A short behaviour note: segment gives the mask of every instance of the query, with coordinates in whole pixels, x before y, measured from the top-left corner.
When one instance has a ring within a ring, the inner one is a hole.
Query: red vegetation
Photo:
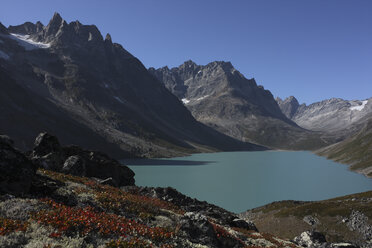
[[[92,207],[80,208],[76,208],[70,207],[57,203],[52,200],[44,199],[43,201],[51,206],[52,210],[43,210],[33,216],[32,218],[42,224],[46,225],[50,225],[56,228],[58,232],[53,234],[54,237],[58,237],[62,233],[70,234],[71,233],[78,233],[81,235],[85,235],[92,232],[96,232],[107,237],[114,236],[129,237],[127,236],[145,237],[156,242],[161,242],[173,237],[173,233],[157,227],[153,228],[140,224],[136,222],[114,214],[109,214],[101,212],[96,212]]]
[[[1,218],[0,216],[0,236],[6,235],[12,232],[19,231],[26,231],[27,227],[28,227],[28,223],[22,221],[9,219]]]

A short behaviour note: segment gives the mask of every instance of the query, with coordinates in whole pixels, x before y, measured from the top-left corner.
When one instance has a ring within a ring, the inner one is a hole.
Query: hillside
[[[363,247],[370,247],[372,238],[372,191],[321,201],[310,202],[290,201],[286,201],[274,202],[270,204],[244,212],[239,216],[252,220],[260,231],[274,234],[284,238],[292,238],[297,236],[306,231],[316,231],[325,235],[326,240],[333,242],[337,242],[346,241],[358,244]]]
[[[340,142],[330,146],[317,151],[317,154],[321,155],[338,162],[347,164],[351,165],[350,169],[357,171],[366,175],[372,178],[372,117],[370,119],[362,123],[363,125],[360,131]]]

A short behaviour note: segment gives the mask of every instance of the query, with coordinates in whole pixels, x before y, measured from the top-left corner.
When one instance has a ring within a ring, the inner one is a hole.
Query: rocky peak
[[[45,36],[47,36],[56,35],[59,30],[61,27],[65,22],[62,18],[59,13],[55,12],[52,18],[49,23],[46,27],[45,32]]]
[[[108,33],[107,33],[105,38],[105,42],[106,41],[110,43],[112,43],[112,39],[110,34]]]
[[[276,98],[276,102],[277,102],[283,114],[290,119],[294,116],[300,106],[298,100],[293,96],[289,96],[291,97],[288,97],[284,100],[278,97]]]
[[[7,29],[0,21],[0,34],[9,34]]]

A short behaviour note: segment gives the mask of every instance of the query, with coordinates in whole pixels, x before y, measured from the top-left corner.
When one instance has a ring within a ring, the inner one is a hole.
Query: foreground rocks
[[[13,148],[12,143],[13,144],[12,140],[6,136],[0,136],[0,193],[7,193],[16,195],[20,195],[27,194],[30,189],[32,180],[35,175],[35,169],[32,164],[22,153],[17,150]]]
[[[94,177],[103,180],[110,178],[111,184],[115,186],[123,186],[134,185],[134,172],[126,166],[122,165],[116,160],[110,158],[103,153],[94,151],[88,151],[76,146],[72,146],[62,147],[56,137],[46,133],[40,133],[35,141],[35,145],[29,157],[37,167],[78,176]]]

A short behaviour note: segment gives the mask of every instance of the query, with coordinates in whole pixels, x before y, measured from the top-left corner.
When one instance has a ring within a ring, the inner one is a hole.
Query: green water
[[[168,159],[140,160],[124,160],[123,163],[128,165],[136,174],[136,184],[140,186],[159,186],[163,187],[170,186],[189,196],[215,204],[233,212],[237,213],[275,201],[284,200],[320,200],[355,193],[372,190],[372,180],[348,170],[347,166],[331,161],[308,152],[265,151],[263,152],[231,152],[196,154],[191,156]]]

